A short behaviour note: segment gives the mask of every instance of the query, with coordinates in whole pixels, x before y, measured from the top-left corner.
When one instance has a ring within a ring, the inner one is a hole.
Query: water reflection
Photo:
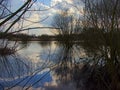
[[[67,86],[67,89],[71,86],[75,88],[71,90],[77,90],[75,89],[84,90],[105,90],[109,88],[110,88],[110,84],[112,79],[110,74],[112,73],[108,71],[111,71],[111,69],[113,73],[115,69],[114,66],[110,66],[107,64],[114,65],[114,64],[107,63],[110,62],[105,60],[107,60],[106,56],[110,58],[109,46],[106,47],[104,44],[99,44],[101,43],[94,45],[96,44],[92,42],[92,43],[87,42],[75,43],[67,41],[68,42],[60,42],[59,47],[59,48],[57,51],[57,58],[52,58],[56,60],[53,61],[57,61],[57,65],[54,72],[54,76],[58,78],[56,78],[57,87],[63,86],[62,87],[63,90],[66,88],[65,86]],[[53,88],[52,86],[52,89],[55,89],[55,87]],[[116,75],[117,74],[113,74],[111,75]],[[118,73],[117,73],[118,75],[120,74]],[[107,49],[107,53],[106,51]],[[114,77],[116,76],[112,76]]]
[[[21,90],[24,89],[31,87],[37,88],[38,87],[42,87],[45,82],[47,82],[51,81],[51,79],[49,71],[50,71],[48,67],[48,69],[46,69],[47,67],[42,64],[40,64],[40,65],[36,67],[36,64],[25,58],[21,57],[18,55],[10,55],[8,56],[1,56],[0,61],[1,65],[0,66],[0,90],[14,90],[14,88],[21,87]],[[46,76],[48,78],[43,78]]]
[[[40,52],[44,52],[43,51],[44,48],[42,48],[35,42],[36,43],[30,43],[29,46],[18,51],[18,54],[14,54],[2,56],[0,56],[0,64],[1,62],[0,71],[0,79],[1,77],[0,84],[0,90],[4,89],[9,90],[13,90],[19,88],[22,90],[23,89],[30,89],[32,87],[34,88],[43,87],[43,86],[45,82],[49,82],[53,79],[51,79],[50,71],[50,67],[54,66],[53,65],[50,61],[46,59],[46,60],[40,58]],[[49,50],[49,48],[45,48],[46,50]],[[50,45],[47,46],[50,47]],[[50,50],[52,50],[51,48]],[[37,56],[37,60],[36,58]],[[53,47],[54,49],[54,46]],[[23,56],[20,56],[21,55]]]
[[[25,48],[19,51],[18,50],[19,55],[14,55],[2,57],[0,63],[1,63],[0,70],[1,74],[0,75],[1,79],[0,83],[2,89],[2,86],[7,89],[14,90],[18,89],[23,90],[51,90],[79,90],[101,90],[97,88],[102,86],[102,90],[105,90],[107,85],[105,87],[105,82],[104,84],[102,80],[109,82],[110,80],[109,74],[107,73],[106,66],[105,58],[101,52],[100,50],[104,50],[104,49],[103,45],[96,46],[92,45],[88,46],[87,44],[89,43],[85,42],[76,42],[66,41],[64,42],[50,42],[45,44],[39,45],[39,42],[31,42],[28,47]],[[23,56],[27,56],[27,59],[23,58]],[[22,55],[22,57],[19,56]]]
[[[76,90],[76,87],[78,90],[78,88],[82,90],[83,90],[82,83],[83,85],[83,81],[81,81],[82,78],[81,73],[82,75],[81,70],[84,65],[83,61],[84,61],[85,58],[83,57],[87,57],[85,53],[84,52],[84,51],[77,43],[73,42],[66,41],[68,42],[60,42],[60,44],[61,48],[60,48],[59,52],[58,56],[59,54],[59,62],[56,68],[55,69],[54,73],[57,78],[58,84],[59,85],[61,86],[62,84],[63,88],[61,89],[65,90],[65,88],[71,90]],[[68,87],[65,87],[66,86]]]
[[[0,59],[0,65],[1,63],[0,68],[0,82],[3,87],[2,87],[4,90],[4,87],[7,87],[12,85],[17,82],[11,83],[9,83],[9,81],[13,81],[18,79],[21,78],[25,77],[25,76],[29,75],[29,74],[32,70],[32,66],[31,62],[27,61],[26,59],[19,56],[20,55],[16,55],[12,54],[14,55],[1,56]]]
[[[91,68],[91,74],[88,80],[88,83],[85,85],[88,85],[87,88],[89,85],[90,89],[90,90],[94,89],[101,90],[118,90],[120,89],[119,84],[120,80],[119,77],[120,79],[119,67],[120,69],[119,65],[120,67],[119,53],[120,47],[119,47],[120,45],[118,37],[119,37],[116,33],[112,33],[114,34],[114,37],[110,37],[109,34],[110,33],[104,34],[103,35],[103,39],[99,38],[101,37],[95,36],[98,37],[94,40],[93,38],[95,37],[87,37],[86,35],[86,39],[88,40],[84,40],[84,43],[81,43],[81,45],[85,50],[87,55],[91,56],[93,57],[92,61],[92,65],[88,67]]]
[[[40,41],[38,42],[42,47],[46,47],[50,45],[51,45],[52,41]]]
[[[20,45],[19,49],[21,49],[29,47],[30,43],[30,41],[20,41],[19,44]]]

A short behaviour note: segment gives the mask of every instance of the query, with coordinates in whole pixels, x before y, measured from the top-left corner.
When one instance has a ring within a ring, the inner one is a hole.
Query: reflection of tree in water
[[[25,63],[20,57],[16,56],[4,56],[0,57],[0,65],[1,63],[0,68],[0,73],[1,71],[0,77],[2,78],[6,77],[4,78],[12,78],[13,76],[13,78],[17,76],[22,76],[23,74],[28,72],[30,68],[28,65],[28,64]]]
[[[62,48],[61,49],[59,52],[59,59],[58,57],[59,62],[55,70],[55,74],[56,74],[58,78],[58,82],[59,80],[61,84],[68,84],[72,83],[74,86],[74,84],[78,86],[79,81],[79,77],[81,66],[82,68],[82,63],[80,63],[80,54],[78,54],[78,51],[81,50],[76,47],[78,45],[74,43],[69,41],[64,41],[66,42],[60,42]],[[76,54],[77,51],[78,57]]]
[[[63,47],[60,54],[62,56],[59,58],[60,60],[59,64],[56,70],[57,74],[58,76],[59,74],[60,80],[64,82],[64,81],[68,81],[68,83],[71,76],[67,75],[70,73],[71,73],[70,67],[71,69],[72,67],[72,56],[71,58],[72,54],[72,51],[69,49],[73,47],[71,46],[66,46],[68,47],[64,46]]]
[[[0,90],[14,90],[14,88],[18,89],[20,90],[24,90],[22,89],[28,90],[32,87],[36,86],[37,87],[41,87],[42,85],[42,83],[41,85],[42,79],[44,83],[44,78],[47,77],[49,77],[49,72],[51,71],[47,70],[46,72],[42,73],[42,71],[48,67],[50,66],[46,66],[49,64],[47,63],[39,64],[39,66],[35,66],[38,65],[30,60],[27,59],[29,58],[24,58],[16,54],[13,54],[11,55],[0,56],[0,65],[1,63],[0,68]],[[19,88],[20,86],[20,89]]]
[[[36,63],[36,61],[31,61],[30,59],[22,57],[15,53],[14,54],[6,55],[0,55],[0,65],[1,63],[0,68],[0,90],[3,88],[3,90],[6,88],[6,90],[10,90],[16,88],[18,87],[16,86],[20,86],[20,90],[27,88],[26,90],[30,88],[35,86],[40,87],[42,86],[41,81],[46,82],[42,79],[44,79],[44,77],[48,77],[50,76],[49,74],[49,70],[44,73],[42,71],[45,69],[51,67],[48,65],[52,65],[47,59],[46,62],[42,61],[44,62],[39,61],[41,62]],[[47,83],[47,80],[46,81]]]
[[[39,41],[38,43],[43,47],[45,47],[51,44],[51,41]]]
[[[95,67],[93,71],[94,74],[91,76],[95,79],[90,79],[97,82],[96,83],[95,87],[99,89],[96,90],[120,90],[120,52],[120,29],[119,25],[120,13],[119,14],[120,8],[120,0],[98,0],[98,2],[97,2],[93,0],[85,0],[85,18],[84,31],[86,32],[82,33],[86,36],[83,38],[85,43],[83,46],[85,45],[87,47],[84,47],[84,48],[95,56],[94,62],[92,66],[94,66]],[[112,8],[111,6],[112,4]]]
[[[16,80],[17,79],[22,78],[29,74],[32,70],[31,64],[32,66],[31,62],[28,62],[27,59],[21,57],[17,55],[13,54],[14,55],[0,56],[0,82],[4,89],[4,85],[8,85],[6,84],[10,85],[11,84],[12,86],[12,83],[7,83],[10,81]]]
[[[120,67],[119,52],[120,49],[119,49],[120,44],[118,40],[118,37],[116,33],[112,33],[115,35],[113,39],[112,37],[112,40],[109,40],[110,37],[107,36],[107,34],[102,34],[106,36],[106,37],[105,41],[107,38],[108,40],[107,42],[100,40],[100,39],[99,35],[95,40],[91,39],[94,37],[91,37],[91,38],[87,36],[87,40],[85,40],[82,44],[81,42],[81,46],[85,49],[86,53],[90,56],[93,56],[92,65],[88,67],[91,68],[91,74],[88,80],[87,85],[90,87],[89,85],[93,84],[90,90],[96,89],[99,90],[119,90],[120,75],[119,71]]]
[[[22,41],[18,42],[20,43],[20,49],[26,48],[31,44],[30,41]]]
[[[111,51],[110,52],[111,48],[108,43],[107,45],[100,41],[101,40],[92,41],[89,37],[87,42],[85,39],[85,41],[78,44],[73,43],[68,41],[69,42],[61,42],[61,46],[62,46],[61,50],[59,52],[59,61],[58,65],[55,70],[55,72],[57,75],[59,79],[60,83],[68,84],[71,82],[73,82],[76,86],[78,88],[82,90],[113,90],[113,86],[114,83],[112,82],[118,83],[119,81],[120,74],[119,71],[119,46],[118,48],[118,50],[116,46],[117,51],[116,49],[113,55]],[[76,57],[76,50],[79,51],[80,51],[77,47],[78,46],[82,46],[80,47],[84,48],[86,54],[88,58],[85,61],[87,62],[82,63],[80,59],[84,59],[80,57],[81,56]],[[115,88],[117,88],[114,90],[119,90],[119,85],[116,87],[114,87]],[[76,47],[77,49],[75,49],[75,45]],[[117,79],[117,80],[115,79],[116,77]],[[118,46],[118,44],[116,45]],[[112,57],[114,56],[114,58]]]

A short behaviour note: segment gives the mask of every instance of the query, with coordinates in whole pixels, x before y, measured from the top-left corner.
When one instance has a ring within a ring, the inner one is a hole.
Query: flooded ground
[[[0,90],[44,90],[77,90],[79,85],[78,84],[77,77],[80,77],[76,75],[79,74],[78,70],[80,70],[83,65],[83,62],[87,61],[88,56],[86,54],[84,50],[80,45],[74,44],[65,46],[64,44],[61,44],[57,42],[46,42],[31,41],[33,42],[23,43],[19,42],[19,44],[18,51],[14,54],[5,56],[1,56],[1,61],[0,59],[1,64],[0,69]],[[79,84],[81,85],[83,84],[82,80]],[[82,87],[85,85],[81,86]]]

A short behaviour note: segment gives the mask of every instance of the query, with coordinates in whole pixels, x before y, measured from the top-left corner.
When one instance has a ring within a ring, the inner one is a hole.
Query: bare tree
[[[14,30],[14,26],[15,26],[17,22],[20,26],[19,22],[21,22],[21,19],[26,20],[23,18],[25,14],[31,7],[36,1],[37,0],[28,0],[24,3],[23,4],[22,6],[17,9],[17,10],[13,12],[14,11],[11,11],[10,7],[11,5],[9,0],[0,0],[0,34],[1,32],[0,37],[3,39],[1,40],[0,41],[0,53],[3,54],[10,54],[15,52],[16,50],[15,51],[16,47],[16,42],[17,42],[16,40],[13,46],[14,47],[9,48],[11,47],[7,47],[9,46],[9,41],[6,41],[6,38],[10,37],[7,35],[12,31]],[[21,26],[22,28],[22,25]]]
[[[0,19],[2,19],[9,15],[7,9],[3,6],[9,6],[10,1],[6,0],[0,0]]]
[[[60,12],[62,13],[60,14],[56,14],[53,19],[52,26],[56,28],[60,28],[57,30],[60,35],[69,35],[79,33],[81,28],[80,27],[80,20],[69,13],[68,9],[67,11]]]
[[[107,64],[106,64],[109,74],[110,74],[111,82],[108,86],[108,87],[111,90],[115,89],[116,90],[117,86],[117,85],[119,81],[117,78],[119,78],[118,72],[117,69],[117,65],[118,67],[120,62],[119,58],[120,54],[120,45],[119,41],[120,37],[119,38],[120,28],[120,24],[119,26],[120,20],[120,1],[118,0],[84,0],[85,5],[84,10],[84,19],[83,23],[84,27],[84,30],[88,30],[89,32],[91,29],[92,36],[91,34],[90,38],[87,38],[88,40],[89,41],[88,46],[91,43],[93,43],[95,47],[97,44],[97,42],[89,42],[96,40],[96,39],[93,38],[95,37],[99,38],[97,40],[98,42],[103,42],[104,44],[104,49],[101,45],[101,47],[97,47],[105,58],[105,62],[107,62]],[[99,43],[100,46],[101,43]],[[91,33],[87,34],[88,35]],[[97,31],[97,35],[96,33]]]
[[[4,6],[5,10],[4,8],[3,11],[6,10],[9,12],[9,15],[5,16],[4,14],[4,19],[1,23],[0,21],[0,27],[1,27],[5,24],[9,22],[11,19],[16,18],[12,21],[13,22],[9,24],[11,25],[7,26],[9,27],[5,29],[4,32],[6,33],[18,22],[25,13],[33,4],[36,0],[27,0],[23,5],[14,12],[11,12],[10,8],[9,10],[7,6],[1,4],[3,8]],[[17,15],[17,19],[16,17]]]

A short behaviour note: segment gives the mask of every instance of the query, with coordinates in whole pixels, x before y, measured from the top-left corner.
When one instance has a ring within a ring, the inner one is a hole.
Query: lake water
[[[84,76],[80,76],[80,71],[85,61],[86,62],[87,62],[88,56],[86,52],[81,45],[74,43],[74,44],[69,43],[65,44],[66,43],[60,43],[52,41],[53,42],[41,41],[43,42],[35,41],[31,41],[33,42],[23,43],[19,42],[18,50],[16,53],[16,54],[5,56],[1,56],[0,59],[1,59],[0,62],[1,63],[0,68],[0,90],[45,90],[85,90],[81,88],[84,88]],[[90,57],[89,55],[89,59],[93,57]]]

